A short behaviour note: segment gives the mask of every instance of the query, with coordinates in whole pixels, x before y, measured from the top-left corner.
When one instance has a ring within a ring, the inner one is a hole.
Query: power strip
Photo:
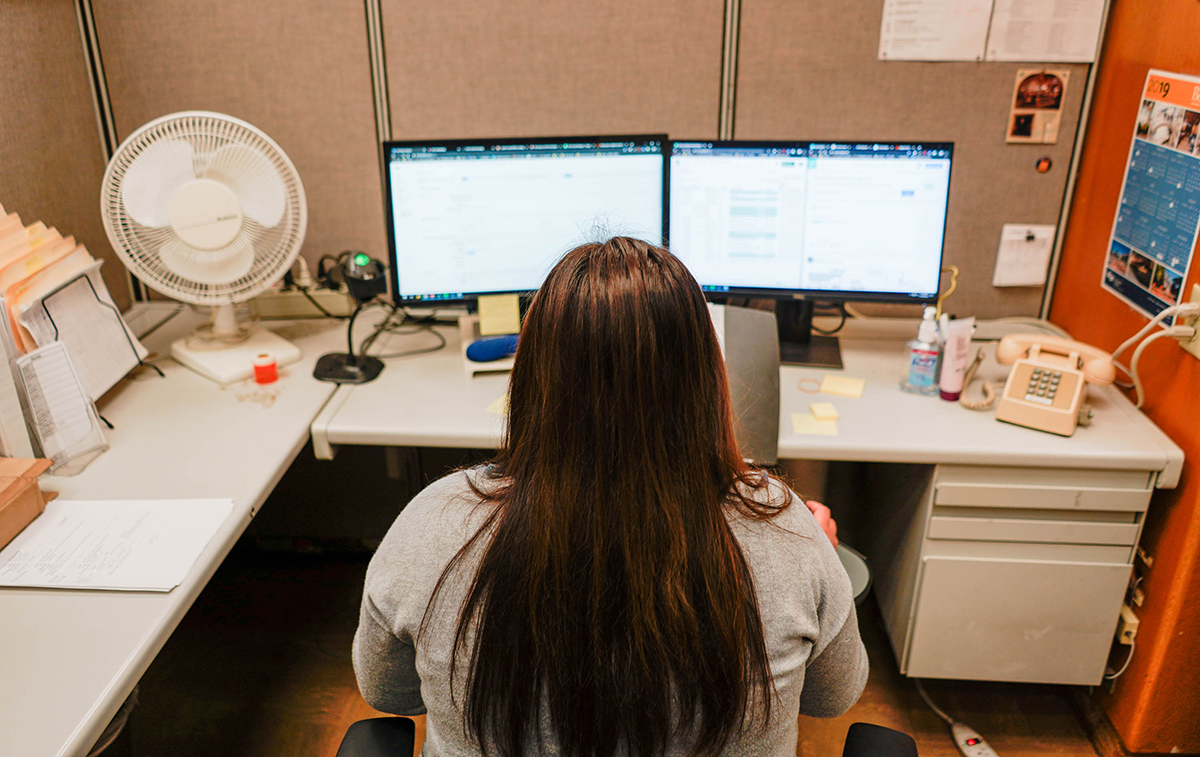
[[[270,319],[324,317],[324,315],[300,289],[272,289],[252,299],[259,318]],[[308,295],[331,315],[338,316],[348,316],[354,311],[354,302],[346,292],[323,288],[308,289]]]

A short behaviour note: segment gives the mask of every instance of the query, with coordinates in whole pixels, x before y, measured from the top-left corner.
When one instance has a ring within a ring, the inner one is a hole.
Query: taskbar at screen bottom
[[[786,289],[733,286],[701,285],[701,289],[707,297],[741,297],[771,299],[790,299],[828,302],[880,302],[922,304],[935,301],[938,295],[936,291],[927,293],[915,292],[884,292],[853,290],[820,289]]]
[[[402,293],[397,296],[397,301],[408,304],[451,304],[476,301],[479,297],[508,295],[519,296],[528,296],[535,293],[536,289],[531,290],[515,290],[472,292],[457,292],[426,294],[408,294]]]

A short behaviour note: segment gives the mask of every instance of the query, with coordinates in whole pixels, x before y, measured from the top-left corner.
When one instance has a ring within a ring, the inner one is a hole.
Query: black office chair
[[[339,748],[336,757],[409,757],[414,750],[415,724],[411,719],[404,717],[382,717],[359,721],[351,725]],[[865,723],[853,723],[848,732],[842,757],[917,757],[918,753],[914,740],[906,734],[882,726]]]

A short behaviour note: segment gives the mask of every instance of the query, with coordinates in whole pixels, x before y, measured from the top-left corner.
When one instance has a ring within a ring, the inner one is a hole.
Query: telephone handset
[[[1115,367],[1109,354],[1089,345],[1058,337],[1041,334],[1013,334],[1003,337],[996,350],[997,363],[1013,365],[1001,396],[996,416],[1000,420],[1066,436],[1073,435],[1079,421],[1088,383],[1098,386],[1110,385],[1115,377]]]

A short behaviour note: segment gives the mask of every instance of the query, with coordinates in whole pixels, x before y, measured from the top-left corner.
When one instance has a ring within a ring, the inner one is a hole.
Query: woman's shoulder
[[[827,538],[801,497],[785,483],[776,477],[761,472],[757,485],[739,485],[739,494],[749,504],[728,509],[730,522],[744,542],[748,538],[775,544],[786,543],[802,549],[821,544],[815,537]]]

